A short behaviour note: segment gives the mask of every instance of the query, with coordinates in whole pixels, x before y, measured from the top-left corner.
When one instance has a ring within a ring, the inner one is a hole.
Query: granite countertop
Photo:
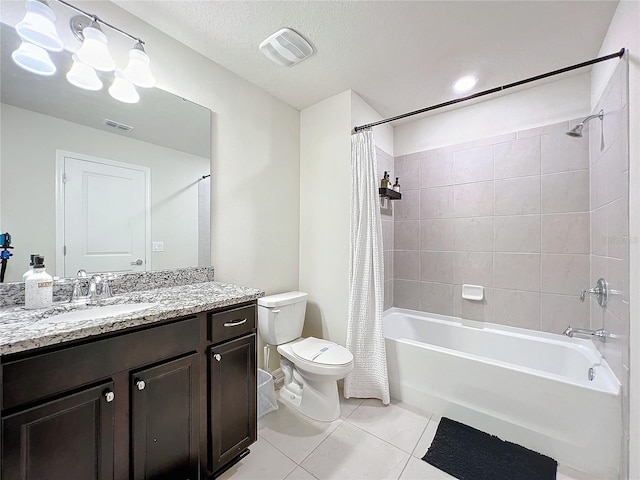
[[[22,306],[0,309],[0,355],[5,355],[129,328],[185,316],[201,312],[252,301],[265,295],[261,290],[217,282],[207,282],[187,285],[154,289],[123,294],[98,301],[96,305],[80,306],[60,302],[47,309],[27,310]],[[90,309],[102,305],[122,304],[125,303],[157,303],[157,306],[131,313],[115,315],[106,318],[61,322],[41,321],[55,315],[84,308]]]

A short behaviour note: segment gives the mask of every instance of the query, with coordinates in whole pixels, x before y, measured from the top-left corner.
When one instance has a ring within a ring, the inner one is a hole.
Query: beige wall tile
[[[589,301],[581,302],[578,295],[574,295],[568,296],[542,293],[542,299],[541,330],[551,333],[561,334],[569,326],[576,328],[590,328],[589,315]]]
[[[459,217],[472,217],[494,215],[494,181],[483,182],[455,185],[454,189],[454,216]]]
[[[541,135],[541,173],[543,174],[585,169],[589,169],[589,136],[585,134],[582,138],[570,137],[563,132]]]
[[[427,312],[445,315],[453,315],[453,284],[422,282],[420,284],[420,310]]]
[[[420,221],[416,220],[414,221],[400,221],[394,222],[394,241],[395,249],[400,250],[418,250],[420,242]]]
[[[432,220],[422,220],[420,223],[420,250],[445,251],[451,251],[455,249],[454,226],[455,219],[436,219]]]
[[[494,320],[493,316],[494,310],[494,300],[493,296],[494,290],[491,288],[484,288],[484,299],[481,301],[474,301],[461,298],[461,291],[460,289],[459,305],[460,317],[464,319],[487,322],[493,322]]]
[[[405,308],[415,310],[420,310],[420,282],[395,279],[394,281],[393,302],[393,306],[401,308]]]
[[[467,218],[455,219],[454,224],[455,243],[454,246],[456,251],[472,251],[489,252],[493,251],[494,245],[494,236],[493,232],[494,224],[494,217],[475,217],[473,218]]]
[[[540,318],[541,302],[540,293],[514,290],[494,289],[494,312],[493,321],[496,323],[535,330],[540,330]]]
[[[454,168],[453,153],[448,154],[442,154],[435,156],[425,158],[420,160],[420,188],[454,185]]]
[[[419,210],[421,219],[444,218],[449,218],[453,217],[454,194],[454,186],[444,186],[431,188],[421,189],[419,199],[420,203]]]
[[[400,183],[402,191],[413,190],[420,188],[419,182],[420,176],[420,163],[423,159],[413,158],[403,158],[403,159],[395,161],[395,171],[391,177],[391,184],[395,183],[395,177],[400,177]]]
[[[395,213],[395,221],[410,220],[418,220],[420,217],[420,191],[415,190],[402,193],[402,199],[393,202]]]
[[[445,283],[453,283],[454,259],[454,252],[424,252],[420,252],[420,280],[423,281]]]
[[[586,212],[584,213],[550,214],[541,216],[541,253],[581,253],[588,254],[590,247],[590,214]]]
[[[493,180],[493,146],[486,146],[453,153],[455,183],[458,184]]]
[[[587,169],[579,171],[542,175],[541,180],[541,213],[585,212],[589,210],[589,173]]]
[[[480,285],[486,287],[493,287],[493,253],[473,252],[456,252],[454,259],[454,284],[467,284]]]
[[[541,280],[540,275],[540,254],[504,253],[496,253],[494,256],[494,287],[498,288],[539,292]]]
[[[532,176],[530,177],[525,177],[501,180],[496,180],[495,185],[495,215],[516,215],[540,213],[540,176]]]
[[[495,243],[494,248],[496,252],[540,253],[541,232],[540,215],[520,215],[516,216],[495,217]]]
[[[494,165],[495,179],[500,179],[536,175],[540,175],[540,136],[534,136],[496,145],[494,148]]]
[[[394,263],[393,271],[395,279],[414,280],[419,280],[420,276],[420,255],[418,251],[402,251],[396,250],[393,257]]]
[[[585,283],[588,283],[590,267],[589,255],[567,254],[542,254],[542,291],[545,293],[551,293],[573,295],[579,295],[581,290],[585,288]]]

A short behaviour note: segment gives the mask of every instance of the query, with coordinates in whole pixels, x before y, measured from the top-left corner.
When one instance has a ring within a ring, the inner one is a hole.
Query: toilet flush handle
[[[273,309],[272,312],[275,313],[280,313],[280,309]]]

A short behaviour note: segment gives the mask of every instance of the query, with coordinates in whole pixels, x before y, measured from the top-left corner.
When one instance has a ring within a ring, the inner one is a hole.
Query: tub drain
[[[590,367],[588,371],[588,379],[591,381],[593,381],[596,375],[596,373],[593,367]]]

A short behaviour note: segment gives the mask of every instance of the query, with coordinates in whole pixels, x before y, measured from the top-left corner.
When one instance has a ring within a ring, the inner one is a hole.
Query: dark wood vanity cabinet
[[[256,345],[255,308],[253,304],[218,312],[204,312],[199,315],[66,344],[2,357],[0,367],[2,420],[1,443],[1,480],[47,479],[102,480],[150,479],[191,480],[204,479],[221,469],[256,440]],[[223,332],[217,336],[218,320]]]
[[[257,438],[257,418],[256,401],[257,393],[256,346],[256,313],[254,305],[208,315],[208,338],[211,342],[226,340],[208,346],[207,351],[210,387],[209,400],[208,432],[210,445],[208,468],[211,473],[216,472],[243,453]]]
[[[216,471],[239,455],[256,440],[257,431],[256,404],[256,333],[211,347],[209,356],[211,385],[210,400],[210,428],[212,439],[211,470]]]
[[[2,461],[2,479],[45,479],[49,480],[88,479],[114,479],[113,467],[114,427],[115,414],[114,403],[113,382],[108,382],[81,390],[7,416],[2,419],[3,444]]]
[[[131,405],[131,419],[132,479],[143,479],[166,480],[195,478],[194,474],[198,467],[198,437],[197,433],[199,396],[198,379],[198,354],[192,354],[185,357],[131,373],[130,377]]]

